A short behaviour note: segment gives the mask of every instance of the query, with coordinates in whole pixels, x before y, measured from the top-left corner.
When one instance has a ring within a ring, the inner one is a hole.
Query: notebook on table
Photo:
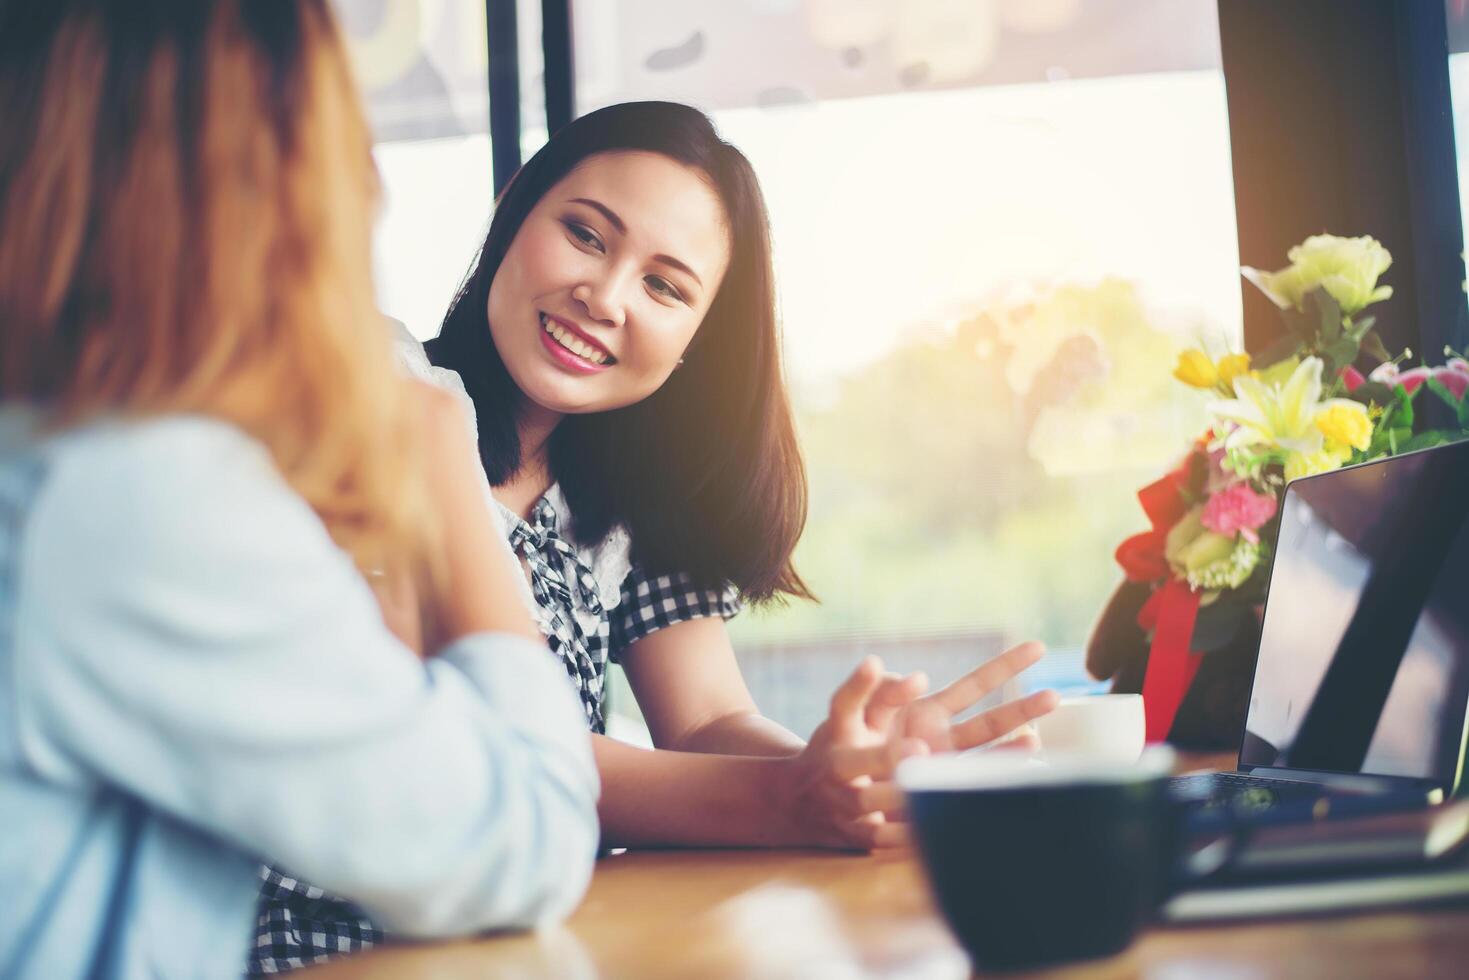
[[[1255,827],[1223,873],[1173,897],[1163,908],[1163,920],[1178,923],[1264,918],[1288,915],[1329,913],[1415,905],[1469,902],[1469,801],[1460,801],[1424,809],[1345,820]]]

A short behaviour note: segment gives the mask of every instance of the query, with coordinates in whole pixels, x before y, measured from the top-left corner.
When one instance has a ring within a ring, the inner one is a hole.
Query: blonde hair
[[[137,5],[91,0],[0,18],[0,112],[9,132],[0,145],[0,399],[38,402],[55,425],[71,425],[102,414],[200,413],[232,422],[264,443],[286,481],[316,510],[337,542],[365,568],[424,556],[427,494],[412,454],[407,384],[393,365],[390,332],[374,305],[370,274],[370,232],[377,190],[367,130],[340,37],[324,0],[211,0]]]

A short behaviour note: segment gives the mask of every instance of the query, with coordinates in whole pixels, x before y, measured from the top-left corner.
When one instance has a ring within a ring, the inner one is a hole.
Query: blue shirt
[[[102,423],[41,439],[23,408],[0,409],[0,906],[0,977],[237,976],[245,963],[262,860],[278,862],[360,905],[396,935],[429,937],[532,924],[568,913],[584,892],[595,854],[597,777],[580,708],[557,666],[536,643],[504,635],[469,636],[421,662],[385,628],[370,590],[310,507],[282,480],[263,447],[227,423],[192,417]]]

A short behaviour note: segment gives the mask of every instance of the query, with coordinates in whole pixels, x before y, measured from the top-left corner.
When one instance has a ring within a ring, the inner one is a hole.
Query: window
[[[334,0],[366,99],[375,140],[374,155],[383,183],[384,201],[374,240],[374,260],[380,307],[422,339],[435,335],[448,305],[487,229],[492,199],[484,4],[409,0]]]
[[[879,651],[893,669],[925,669],[941,683],[1016,639],[1042,637],[1054,653],[1024,686],[1088,687],[1080,646],[1119,574],[1110,555],[1118,542],[1145,522],[1133,496],[1200,431],[1201,403],[1169,377],[1180,347],[1239,348],[1241,305],[1226,105],[1213,0],[842,3],[705,0],[582,1],[572,4],[577,111],[627,99],[664,98],[700,105],[756,166],[771,210],[786,354],[812,486],[812,509],[797,564],[823,601],[735,620],[735,647],[761,708],[802,735],[823,717],[829,692],[863,652]]]

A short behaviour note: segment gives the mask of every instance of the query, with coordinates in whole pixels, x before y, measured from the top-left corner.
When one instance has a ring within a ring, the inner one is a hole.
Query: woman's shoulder
[[[135,419],[107,418],[42,437],[34,445],[49,467],[59,473],[82,471],[96,488],[136,490],[139,485],[185,485],[199,481],[227,480],[248,471],[271,472],[270,456],[263,444],[236,425],[225,420],[205,415],[177,414]],[[98,497],[117,497],[118,493],[105,493]]]
[[[477,420],[475,407],[459,374],[451,369],[433,365],[429,360],[423,344],[399,320],[388,318],[393,332],[394,346],[399,364],[409,376],[453,393],[468,417],[471,432],[477,436]]]
[[[37,439],[32,456],[44,471],[34,510],[37,533],[53,539],[56,553],[112,553],[137,559],[206,554],[222,538],[247,537],[265,548],[271,539],[317,523],[308,505],[284,481],[264,445],[232,423],[205,416],[177,415],[133,420],[108,419]]]

